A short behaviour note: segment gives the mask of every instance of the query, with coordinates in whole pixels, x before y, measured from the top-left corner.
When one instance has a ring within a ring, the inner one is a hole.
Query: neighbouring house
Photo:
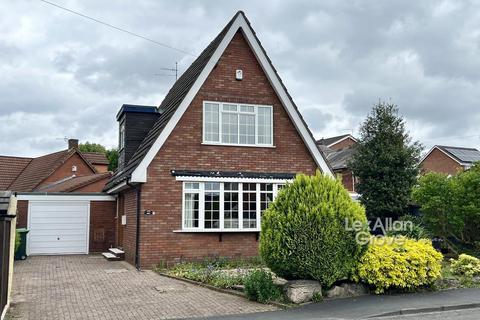
[[[323,138],[317,141],[317,145],[321,145],[333,150],[337,151],[349,148],[356,145],[357,144],[357,140],[352,135],[348,134],[327,138]]]
[[[67,149],[35,158],[0,156],[0,191],[7,190],[15,192],[18,200],[17,207],[17,227],[30,229],[27,240],[27,254],[52,254],[85,253],[100,251],[104,251],[115,244],[115,221],[116,207],[115,198],[102,192],[107,181],[111,178],[112,174],[105,170],[108,163],[105,155],[92,153],[83,154],[78,148],[78,139],[69,139]]]
[[[420,162],[420,166],[423,173],[433,172],[442,173],[450,175],[454,175],[462,171],[467,170],[476,162],[480,161],[480,151],[474,148],[457,147],[449,146],[435,145],[425,155]]]
[[[258,242],[262,212],[275,197],[279,189],[299,173],[314,174],[317,169],[329,176],[333,174],[322,153],[243,12],[238,12],[226,26],[173,85],[159,107],[123,105],[117,115],[119,126],[119,168],[105,187],[105,192],[117,196],[118,211],[117,228],[117,245],[125,250],[125,259],[139,267],[150,267],[162,262],[169,264],[187,260],[197,260],[209,256],[248,257],[258,255]]]
[[[356,179],[352,171],[348,166],[348,164],[352,157],[355,151],[354,147],[357,143],[357,140],[349,134],[327,138],[323,138],[317,141],[318,146],[326,156],[327,160],[336,176],[340,176],[342,182],[344,186],[351,194],[353,198],[357,198],[355,187]]]

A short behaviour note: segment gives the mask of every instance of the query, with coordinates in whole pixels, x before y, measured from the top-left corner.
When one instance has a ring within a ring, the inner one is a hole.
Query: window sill
[[[183,229],[185,230],[179,229],[181,230],[175,230],[172,232],[177,233],[243,233],[248,232],[252,233],[253,232],[255,233],[260,232],[260,229],[241,229],[243,230],[238,229],[232,230],[227,229],[219,230],[221,229],[209,230],[204,230],[206,229],[200,230],[195,230]]]
[[[235,144],[219,143],[203,142],[200,144],[208,146],[219,146],[234,147],[238,147],[257,148],[269,148],[273,149],[277,147],[273,145],[251,145]]]

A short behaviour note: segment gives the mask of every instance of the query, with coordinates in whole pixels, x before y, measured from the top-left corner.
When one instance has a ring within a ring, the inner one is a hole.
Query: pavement
[[[365,319],[382,315],[386,317],[376,318],[380,320],[391,319],[426,319],[425,314],[437,311],[455,309],[460,309],[465,310],[475,308],[480,308],[480,289],[457,289],[432,292],[409,294],[383,295],[370,295],[354,298],[328,300],[318,303],[313,303],[284,311],[270,312],[234,316],[212,317],[207,319],[252,320],[260,320],[273,319],[280,320],[287,319],[302,320],[325,319]],[[480,319],[480,313],[477,311],[475,319]],[[399,317],[400,313],[406,314],[413,313],[410,315]]]
[[[59,319],[65,320],[74,319],[159,319],[186,318],[195,315],[201,317],[270,311],[279,309],[273,306],[255,303],[238,296],[234,296],[158,275],[152,271],[138,271],[128,263],[119,261],[108,261],[99,255],[78,256],[33,256],[24,261],[15,261],[14,273],[12,305],[7,314],[7,319],[46,319],[50,320]]]

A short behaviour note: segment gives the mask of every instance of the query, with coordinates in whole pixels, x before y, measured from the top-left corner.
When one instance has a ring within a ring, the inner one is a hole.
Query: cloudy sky
[[[358,127],[374,103],[382,100],[396,103],[405,117],[412,136],[428,147],[434,144],[458,145],[480,147],[480,1],[337,1],[282,1],[278,0],[236,1],[82,0],[50,0],[57,4],[196,55],[212,40],[238,9],[244,10],[311,129],[317,138],[358,131]],[[120,32],[70,13],[38,0],[7,0],[0,2],[0,154],[9,155],[36,156],[65,148],[64,136],[101,143],[109,147],[116,146],[117,127],[115,115],[122,103],[158,105],[175,79],[161,68],[171,68],[178,62],[180,73],[193,61],[193,57]]]

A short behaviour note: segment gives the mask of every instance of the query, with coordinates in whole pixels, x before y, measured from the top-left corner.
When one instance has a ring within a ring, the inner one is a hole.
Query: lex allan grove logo
[[[390,231],[397,232],[403,232],[412,231],[413,227],[413,221],[395,221],[391,218],[387,218],[384,220],[377,218],[374,224],[372,220],[367,223],[357,220],[352,222],[345,218],[345,229],[348,231],[356,231],[356,242],[362,245],[365,245],[374,240],[378,244],[382,244],[382,240],[386,244],[387,242],[392,243],[394,242],[400,245],[404,243],[405,239],[404,237],[398,235],[387,238],[383,237]],[[372,232],[379,234],[375,236],[372,236]]]

